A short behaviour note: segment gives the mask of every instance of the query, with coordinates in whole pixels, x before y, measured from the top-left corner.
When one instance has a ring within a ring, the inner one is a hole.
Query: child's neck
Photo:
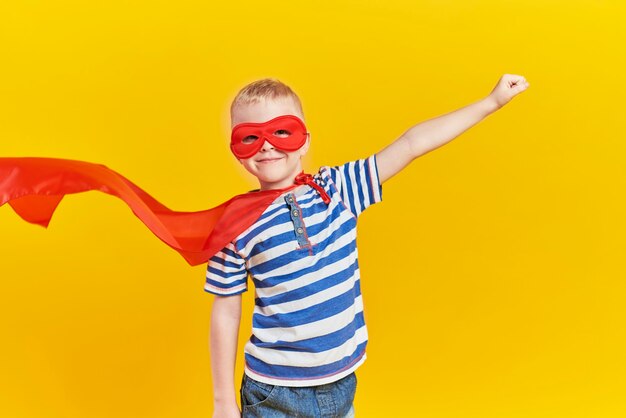
[[[260,186],[259,190],[262,191],[280,189],[284,189],[294,185],[295,175],[291,178],[287,178],[279,182],[273,182],[269,183],[261,182],[260,180]]]

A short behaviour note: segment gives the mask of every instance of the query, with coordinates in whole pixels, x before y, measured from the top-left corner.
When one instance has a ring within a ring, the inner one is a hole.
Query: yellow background
[[[257,187],[229,153],[227,107],[238,90],[250,81],[267,76],[282,79],[300,94],[314,143],[305,163],[308,171],[371,155],[417,123],[486,97],[503,73],[523,74],[532,86],[508,105],[444,147],[423,156],[384,185],[383,202],[365,212],[359,222],[359,247],[366,320],[369,330],[368,360],[358,370],[357,417],[499,418],[544,417],[626,417],[624,201],[626,144],[624,135],[625,7],[621,1],[331,1],[303,2],[113,1],[1,1],[0,6],[0,155],[69,158],[101,163],[124,174],[173,210],[201,210],[216,205],[232,195]],[[21,221],[7,206],[0,208],[0,416],[10,418],[209,417],[213,411],[208,336],[212,296],[204,292],[204,266],[190,268],[178,254],[164,245],[117,199],[96,192],[66,197],[47,230]],[[242,370],[242,346],[249,335],[253,293],[246,293],[236,377],[238,391]]]

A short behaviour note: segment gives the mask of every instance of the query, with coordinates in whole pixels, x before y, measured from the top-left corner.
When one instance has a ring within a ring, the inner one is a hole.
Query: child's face
[[[292,185],[297,174],[302,171],[301,158],[308,150],[309,138],[300,149],[290,152],[276,148],[266,140],[256,155],[249,158],[239,160],[244,167],[259,180],[261,190],[283,188]],[[234,109],[231,122],[231,128],[238,124],[247,122],[262,123],[282,115],[294,115],[303,119],[301,112],[291,99],[285,99],[265,100],[257,103],[239,106]]]

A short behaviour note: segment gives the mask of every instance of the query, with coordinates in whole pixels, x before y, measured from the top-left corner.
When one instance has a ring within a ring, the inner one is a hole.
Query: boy
[[[285,189],[284,193],[268,206],[258,220],[208,261],[205,291],[217,295],[213,304],[211,324],[211,361],[214,390],[214,418],[240,417],[354,417],[353,403],[356,387],[355,371],[366,359],[367,330],[364,322],[356,244],[356,217],[370,205],[381,200],[382,184],[418,157],[445,144],[507,103],[529,85],[522,76],[505,74],[486,98],[456,111],[414,126],[377,154],[336,167],[323,167],[312,177],[302,175],[301,157],[307,153],[310,143],[299,98],[290,88],[277,80],[267,79],[251,83],[239,92],[231,105],[231,149],[242,165],[259,180],[260,190]],[[252,335],[245,346],[245,368],[240,391],[242,411],[238,408],[234,391],[234,370],[241,310],[241,294],[246,291],[248,275],[255,282],[255,303]]]

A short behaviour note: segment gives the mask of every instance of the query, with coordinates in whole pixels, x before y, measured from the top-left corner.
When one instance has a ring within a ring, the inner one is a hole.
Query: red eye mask
[[[262,147],[266,140],[278,149],[286,151],[293,151],[297,150],[304,145],[307,137],[307,132],[306,127],[301,119],[293,115],[282,115],[263,123],[242,123],[235,126],[232,131],[231,138],[231,150],[236,157],[243,159],[249,158],[256,154]]]

